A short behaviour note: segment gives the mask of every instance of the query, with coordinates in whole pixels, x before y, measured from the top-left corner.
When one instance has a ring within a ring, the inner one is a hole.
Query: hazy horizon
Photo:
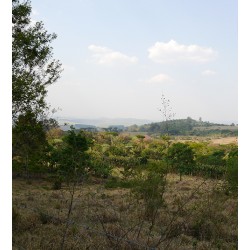
[[[162,93],[169,100],[177,119],[191,117],[197,120],[200,116],[205,121],[227,121],[238,122],[238,111],[237,32],[237,1],[232,0],[212,1],[200,1],[196,0],[186,1],[177,0],[173,1],[159,0],[153,1],[116,1],[112,0],[100,1],[78,0],[74,3],[66,1],[43,1],[33,0],[31,4],[33,9],[32,16],[33,21],[43,21],[47,30],[56,33],[59,37],[53,42],[54,56],[62,62],[64,70],[59,81],[48,88],[48,101],[53,108],[61,107],[60,116],[88,117],[109,117],[113,118],[126,117],[134,117],[138,119],[162,120],[162,115],[158,110],[161,106],[161,99]]]
[[[93,125],[104,122],[107,125],[125,125],[129,123],[129,124],[134,125],[132,124],[141,125],[149,123],[161,122],[165,120],[163,119],[155,120],[134,118],[132,117],[119,117],[115,118],[109,117],[79,117],[65,116],[59,117],[61,116],[55,116],[55,118],[63,123],[65,121],[71,121],[77,123],[82,123],[86,125]],[[203,120],[202,118],[202,121],[206,122],[222,124],[229,125],[233,123],[238,124],[237,120],[222,121],[214,120]],[[175,118],[171,120],[180,119],[185,119],[188,117],[183,117],[181,118]],[[192,119],[197,120],[199,119],[193,119],[195,118],[191,117]],[[113,124],[112,121],[116,123]],[[121,121],[120,123],[118,122]],[[85,123],[87,122],[88,124]]]

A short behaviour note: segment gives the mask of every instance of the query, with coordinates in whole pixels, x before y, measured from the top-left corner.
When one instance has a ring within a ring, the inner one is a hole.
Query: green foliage
[[[227,153],[230,149],[230,147],[225,145],[221,146],[212,146],[210,145],[206,142],[190,142],[189,144],[195,153],[196,164],[192,167],[191,172],[188,174],[203,176],[203,177],[212,178],[216,178],[216,179],[224,177],[227,170],[226,167],[226,161]]]
[[[146,156],[140,156],[142,157],[138,157],[139,163],[139,165],[144,165],[148,163],[148,157]]]
[[[48,147],[49,147],[46,138],[46,134],[44,130],[43,122],[37,120],[37,118],[35,114],[31,112],[27,112],[27,113],[19,115],[15,125],[14,125],[12,130],[13,154],[13,160],[14,164],[13,165],[16,170],[20,171],[24,170],[27,176],[30,171],[42,171],[42,164],[45,157],[47,153]]]
[[[166,160],[169,165],[174,169],[177,169],[180,175],[180,181],[181,179],[182,174],[188,171],[192,168],[195,163],[194,158],[194,153],[192,149],[189,145],[182,143],[174,143],[168,150],[166,157]]]
[[[51,42],[56,38],[56,34],[50,34],[46,31],[42,22],[37,22],[32,25],[30,16],[31,12],[31,8],[30,1],[21,2],[18,0],[12,0],[12,109],[13,121],[21,114],[25,114],[28,111],[38,114],[42,114],[47,107],[45,99],[47,92],[46,87],[52,84],[59,78],[61,70],[61,64],[52,58],[53,54],[52,51]]]
[[[119,135],[119,133],[114,131],[110,131],[106,133],[108,135],[115,136],[115,137]]]
[[[213,148],[210,146],[209,146],[207,142],[188,142],[188,145],[191,147],[195,154],[196,158],[196,159],[200,156],[206,155],[211,153],[213,152]]]
[[[172,120],[167,119],[167,124],[166,121],[155,123],[147,124],[139,126],[132,126],[128,127],[128,131],[133,132],[146,132],[150,134],[184,135],[208,136],[212,135],[233,136],[238,136],[238,131],[237,127],[232,126],[228,126],[221,124],[212,123],[200,121],[197,121],[189,117],[186,119],[178,119]]]
[[[46,135],[43,129],[43,125],[42,122],[38,121],[34,113],[30,112],[27,112],[27,113],[19,116],[17,121],[15,125],[12,130],[13,134],[13,154],[31,153],[37,151],[46,144]]]
[[[81,179],[85,175],[87,174],[87,161],[89,158],[87,152],[89,145],[88,141],[81,131],[77,134],[72,126],[71,129],[68,133],[63,139],[63,144],[58,147],[53,149],[51,156],[51,162],[56,168],[57,175],[62,176],[65,180],[69,181],[73,181]]]
[[[190,175],[200,176],[208,178],[217,179],[221,179],[225,176],[226,170],[227,172],[226,166],[210,165],[204,164],[200,164],[198,163],[194,165],[190,171],[185,174],[192,174]]]
[[[92,158],[89,165],[89,172],[94,176],[104,178],[108,178],[110,176],[112,168],[104,159],[96,158]]]
[[[13,164],[14,170],[21,171],[24,167],[27,176],[30,171],[39,173],[47,170],[47,156],[50,154],[45,132],[57,125],[54,119],[46,119],[46,113],[49,108],[45,100],[47,92],[47,87],[53,83],[59,78],[61,70],[61,64],[57,61],[53,59],[52,47],[50,45],[52,41],[56,38],[56,34],[49,34],[45,29],[42,22],[37,22],[33,24],[30,17],[31,13],[31,5],[30,1],[26,1],[12,0],[12,108],[13,130]]]
[[[138,199],[142,199],[145,205],[145,218],[149,219],[153,219],[159,209],[164,203],[163,195],[165,190],[166,182],[164,175],[156,172],[150,171],[146,173],[139,173],[136,177],[133,183],[133,187],[132,187],[131,191],[135,196]]]
[[[166,154],[167,149],[166,144],[167,143],[160,141],[156,140],[151,142],[150,142],[147,148],[143,149],[141,153],[142,156],[146,156],[149,159],[159,160],[163,159]]]
[[[145,137],[144,135],[136,135],[136,137],[142,141]]]
[[[119,156],[127,156],[127,153],[124,146],[122,145],[114,145],[116,146],[112,146],[108,147],[109,148],[105,151],[105,155],[110,156],[110,155]]]
[[[225,151],[221,149],[219,149],[209,154],[204,155],[197,157],[197,163],[208,165],[221,166],[225,166],[226,164],[225,155]]]
[[[139,159],[133,156],[109,156],[107,159],[107,160],[110,164],[114,166],[127,168],[131,167],[138,166],[140,163]]]
[[[238,188],[238,148],[236,147],[232,149],[228,156],[227,165],[227,171],[226,178],[228,182],[229,190],[234,191],[232,192],[237,192]]]
[[[165,161],[155,160],[150,160],[145,167],[148,171],[157,173],[166,175],[169,171],[168,167]]]

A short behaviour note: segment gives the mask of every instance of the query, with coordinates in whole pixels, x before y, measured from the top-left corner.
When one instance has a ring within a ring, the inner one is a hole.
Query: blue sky
[[[59,81],[49,88],[48,100],[52,106],[61,108],[58,116],[85,118],[109,117],[114,118],[138,118],[156,120],[162,120],[162,115],[158,110],[161,106],[161,95],[164,94],[169,99],[177,118],[185,118],[189,116],[197,120],[200,116],[204,120],[223,122],[237,122],[237,30],[237,0],[211,0],[207,1],[195,0],[153,0],[118,0],[84,0],[64,1],[32,0],[33,11],[32,19],[44,22],[47,30],[56,33],[59,37],[53,42],[54,56],[62,62],[64,70]]]

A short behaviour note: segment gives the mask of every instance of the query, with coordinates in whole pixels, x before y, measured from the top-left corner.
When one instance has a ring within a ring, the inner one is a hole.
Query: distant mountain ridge
[[[80,124],[84,126],[89,126],[89,127],[93,126],[97,127],[106,128],[110,126],[130,126],[135,124],[138,125],[142,125],[154,122],[151,120],[144,119],[128,118],[100,118],[96,119],[76,118],[72,118],[58,117],[57,120],[61,126],[65,124],[66,123],[70,125]]]
[[[219,123],[214,123],[206,121],[197,121],[189,117],[185,119],[177,119],[168,121],[167,123],[163,121],[159,122],[153,122],[149,120],[128,118],[118,118],[112,119],[108,118],[90,119],[66,118],[59,118],[57,119],[62,130],[69,130],[72,124],[76,129],[83,129],[91,131],[123,131],[152,134],[164,134],[168,133],[170,135],[185,135],[206,136],[213,135],[238,136],[238,126],[233,123],[231,125]]]

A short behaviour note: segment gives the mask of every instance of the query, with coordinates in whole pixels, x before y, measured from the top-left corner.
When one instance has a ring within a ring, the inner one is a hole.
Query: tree
[[[32,112],[38,115],[42,113],[47,107],[45,99],[47,92],[47,87],[53,83],[60,77],[61,69],[61,65],[58,60],[53,59],[52,47],[49,44],[57,37],[54,33],[50,34],[46,31],[42,22],[31,23],[30,15],[31,13],[31,5],[29,0],[20,3],[20,0],[12,0],[12,113],[13,121],[15,122],[20,114],[24,114],[28,112]]]
[[[45,99],[47,92],[47,86],[53,83],[59,78],[61,70],[61,64],[53,58],[52,48],[49,44],[56,38],[56,34],[50,34],[46,31],[42,22],[37,22],[33,25],[30,18],[31,10],[31,6],[30,1],[26,0],[21,2],[18,0],[12,0],[12,100],[13,138],[13,154],[14,158],[19,158],[19,162],[24,163],[27,175],[31,166],[39,170],[39,161],[41,164],[41,158],[37,155],[43,155],[44,150],[48,145],[46,139],[46,135],[45,131],[57,126],[55,120],[46,118],[49,107],[46,103]]]
[[[226,160],[224,159],[225,155],[225,150],[221,149],[218,149],[213,152],[198,156],[197,158],[197,162],[201,164],[207,165],[220,166],[225,166],[226,164]]]
[[[63,139],[63,144],[61,148],[54,150],[54,158],[57,165],[58,174],[59,174],[68,182],[76,182],[82,178],[82,176],[86,174],[87,163],[88,155],[86,152],[88,150],[90,143],[81,130],[78,134],[75,130],[71,125],[71,129],[68,133]]]
[[[52,162],[56,164],[57,176],[54,187],[59,189],[61,186],[61,180],[66,181],[70,195],[70,201],[68,209],[67,217],[62,239],[60,249],[64,249],[66,239],[68,230],[70,225],[70,219],[72,212],[73,208],[73,204],[75,193],[76,188],[78,183],[82,181],[83,177],[87,175],[88,171],[88,167],[87,162],[89,157],[86,151],[88,150],[90,143],[82,131],[76,133],[75,128],[71,125],[71,129],[68,133],[63,139],[63,145],[57,149],[54,149],[53,153],[51,158]]]
[[[170,166],[171,166],[175,169],[178,169],[180,176],[180,182],[182,179],[182,174],[189,170],[192,166],[194,163],[194,153],[192,149],[189,145],[182,143],[175,143],[169,148],[167,153],[166,160]]]
[[[14,163],[18,163],[24,166],[25,174],[27,178],[32,167],[35,168],[38,166],[43,154],[48,146],[46,138],[46,134],[41,121],[37,121],[35,114],[31,112],[27,112],[27,113],[19,115],[19,116],[13,129],[12,136],[13,134],[13,155],[14,159],[19,157],[19,161],[14,161]]]

